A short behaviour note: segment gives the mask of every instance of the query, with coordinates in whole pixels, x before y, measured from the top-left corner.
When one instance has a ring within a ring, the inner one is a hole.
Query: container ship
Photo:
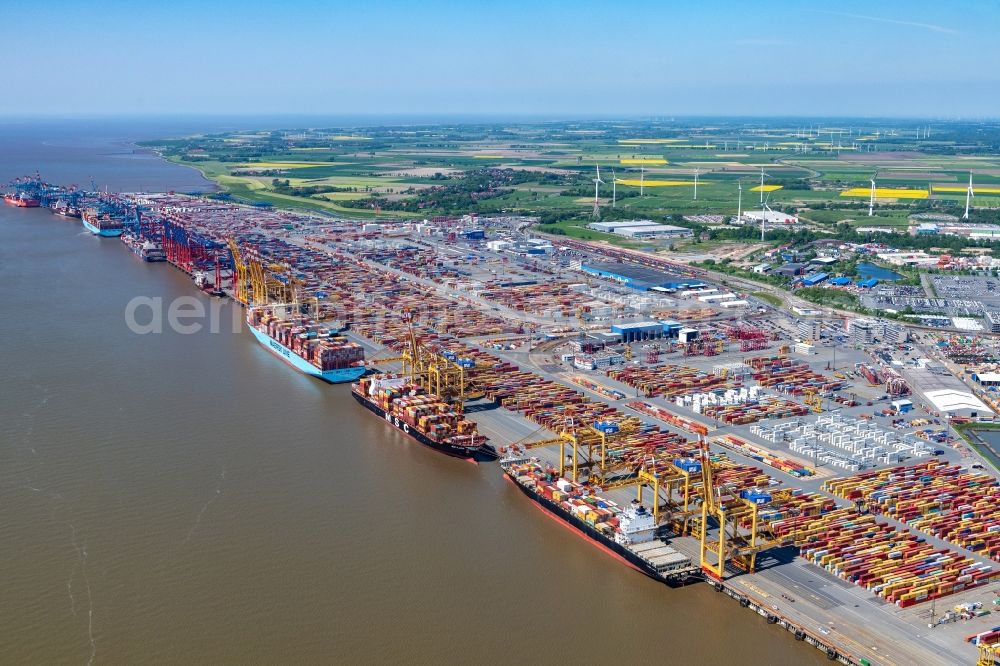
[[[32,198],[23,193],[18,193],[16,194],[8,194],[4,195],[4,201],[8,204],[12,205],[16,207],[32,208],[40,206],[40,200]]]
[[[424,445],[451,456],[476,462],[494,460],[498,457],[495,449],[488,443],[486,437],[478,433],[476,424],[438,396],[427,392],[421,386],[411,383],[405,376],[394,374],[379,374],[361,379],[352,386],[352,394],[358,402],[396,428]]]
[[[249,308],[247,314],[248,327],[258,342],[299,371],[330,383],[352,382],[363,376],[366,371],[364,363],[364,349],[356,343],[337,335],[335,331],[319,324],[309,317],[297,316],[284,318],[276,316],[270,308]]]
[[[130,232],[121,234],[121,240],[135,255],[148,262],[161,262],[166,261],[166,255],[160,244],[139,238],[136,234]]]
[[[52,204],[51,207],[52,212],[57,215],[62,217],[76,219],[81,217],[81,212],[79,208],[70,204],[65,201],[59,200]]]
[[[654,516],[636,499],[623,509],[611,501],[594,495],[591,489],[559,477],[559,471],[544,465],[536,458],[527,458],[513,448],[505,453],[500,463],[506,477],[543,510],[605,551],[634,569],[660,582],[674,587],[699,579],[699,567],[693,566],[690,558],[674,549],[658,538]]]
[[[97,210],[93,208],[89,208],[81,212],[81,217],[83,225],[86,229],[95,235],[103,237],[110,237],[121,236],[124,230],[122,221],[114,219],[106,214],[102,214]]]

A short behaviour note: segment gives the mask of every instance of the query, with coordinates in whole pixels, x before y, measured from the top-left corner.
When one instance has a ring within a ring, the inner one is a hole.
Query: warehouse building
[[[655,321],[649,321],[624,324],[616,324],[611,327],[611,332],[620,336],[623,342],[627,343],[644,340],[656,339],[664,337],[665,333],[665,327],[661,322]]]
[[[991,387],[1000,386],[1000,373],[972,373],[972,379],[984,387]]]
[[[588,228],[605,233],[611,233],[632,238],[649,238],[660,237],[665,238],[693,236],[693,230],[683,227],[656,223],[651,220],[634,220],[630,221],[619,221],[597,222],[590,224]]]
[[[592,275],[613,280],[634,289],[647,291],[658,287],[669,290],[686,289],[705,286],[704,282],[698,279],[683,276],[634,265],[614,262],[592,262],[581,264],[581,270]]]
[[[800,275],[803,272],[804,268],[803,264],[792,262],[794,263],[787,263],[772,271],[774,274],[781,275],[788,277],[792,277]]]
[[[799,221],[798,217],[794,215],[772,210],[761,210],[759,211],[754,210],[743,212],[742,217],[745,222],[749,224],[759,225],[763,220],[769,225],[779,225],[777,224],[788,225],[797,224]]]
[[[942,389],[925,392],[925,396],[942,416],[989,420],[993,419],[994,413],[989,407],[970,392],[953,389]]]
[[[808,262],[812,265],[828,267],[831,266],[839,261],[839,259],[832,257],[817,257]]]
[[[663,320],[660,322],[663,326],[665,337],[676,338],[679,331],[683,326],[681,322],[674,320]]]
[[[828,279],[829,275],[823,272],[816,272],[818,273],[813,273],[802,278],[803,284],[808,287],[817,285]]]

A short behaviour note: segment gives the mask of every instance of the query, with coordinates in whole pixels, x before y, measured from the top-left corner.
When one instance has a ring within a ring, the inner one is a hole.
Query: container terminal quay
[[[596,547],[608,553],[608,566],[630,565],[659,585],[707,584],[760,616],[778,636],[807,642],[844,664],[992,664],[1000,635],[1000,506],[995,453],[966,443],[957,429],[993,420],[999,410],[986,387],[999,382],[993,333],[963,335],[830,311],[782,310],[703,271],[651,254],[534,233],[531,218],[512,216],[350,221],[174,193],[102,193],[71,190],[28,176],[9,187],[5,201],[45,224],[83,224],[97,243],[117,243],[156,270],[181,269],[204,298],[231,298],[244,306],[253,335],[234,342],[262,345],[259,363],[279,363],[329,383],[351,382],[359,410],[365,408],[430,449],[489,465],[508,478],[511,495],[523,495],[525,521],[547,516],[580,535],[579,548]]]

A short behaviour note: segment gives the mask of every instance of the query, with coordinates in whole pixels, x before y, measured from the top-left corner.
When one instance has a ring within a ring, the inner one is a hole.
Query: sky
[[[1000,0],[785,1],[555,1],[315,1],[199,0],[72,2],[57,0],[31,4],[2,0],[10,5],[0,28],[0,62],[5,63],[5,82],[0,95],[0,116],[148,115],[462,115],[560,117],[738,115],[1000,117]]]

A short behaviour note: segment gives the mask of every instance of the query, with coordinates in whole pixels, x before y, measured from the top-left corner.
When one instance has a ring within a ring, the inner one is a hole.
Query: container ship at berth
[[[135,255],[148,262],[161,262],[166,261],[166,255],[160,244],[147,240],[143,240],[133,233],[124,233],[120,236],[122,241]]]
[[[81,212],[81,217],[83,225],[86,229],[95,235],[103,237],[110,237],[121,236],[124,230],[123,221],[114,219],[106,214],[101,214],[97,209],[89,208]]]
[[[451,456],[474,461],[496,460],[497,452],[487,441],[486,437],[478,433],[476,424],[438,396],[427,392],[421,386],[411,383],[405,376],[393,374],[379,374],[361,379],[352,386],[352,394],[358,402],[396,428],[426,446]]]
[[[17,194],[8,194],[4,195],[4,201],[8,204],[12,205],[16,207],[32,208],[40,206],[40,200],[29,197],[23,193]]]
[[[363,346],[337,335],[335,331],[305,316],[277,317],[270,308],[249,308],[247,314],[247,326],[258,342],[299,371],[330,383],[352,382],[363,376],[366,371]]]
[[[80,209],[65,201],[59,200],[51,205],[51,209],[53,213],[61,217],[68,218],[77,219],[81,217],[81,213]]]
[[[538,459],[525,457],[515,450],[505,454],[500,463],[506,477],[543,510],[629,566],[656,580],[672,586],[679,586],[700,578],[699,571],[690,558],[669,546],[657,537],[657,529],[653,515],[635,499],[623,510],[611,501],[594,495],[590,489],[560,477],[558,470],[542,465]]]

